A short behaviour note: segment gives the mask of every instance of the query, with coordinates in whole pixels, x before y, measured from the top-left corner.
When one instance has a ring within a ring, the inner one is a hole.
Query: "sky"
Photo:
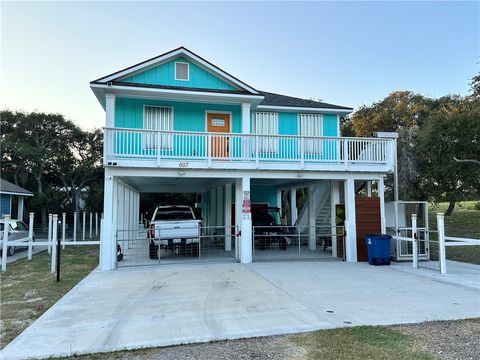
[[[410,90],[433,98],[449,94],[468,95],[470,79],[480,70],[480,2],[236,2],[15,2],[1,1],[0,109],[61,113],[85,129],[105,126],[105,113],[88,85],[90,81],[180,46],[184,46],[257,89],[303,98],[314,98],[340,105],[355,107],[381,100],[394,90]]]

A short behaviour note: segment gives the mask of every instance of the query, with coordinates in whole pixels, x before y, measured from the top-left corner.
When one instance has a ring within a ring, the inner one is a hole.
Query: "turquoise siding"
[[[339,136],[337,132],[338,128],[337,123],[337,115],[331,114],[324,114],[323,117],[323,136],[335,136],[333,137]]]
[[[237,90],[235,87],[215,76],[214,75],[182,57],[180,57],[145,71],[123,79],[121,81],[144,84],[159,85],[200,88],[222,90]],[[189,64],[189,81],[175,80],[175,62],[185,62]]]
[[[251,186],[251,203],[268,203],[269,206],[273,207],[277,207],[277,189],[272,186]]]

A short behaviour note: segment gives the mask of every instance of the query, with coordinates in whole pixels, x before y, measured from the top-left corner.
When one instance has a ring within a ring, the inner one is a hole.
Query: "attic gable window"
[[[175,62],[175,80],[188,81],[189,79],[189,64],[184,62]]]

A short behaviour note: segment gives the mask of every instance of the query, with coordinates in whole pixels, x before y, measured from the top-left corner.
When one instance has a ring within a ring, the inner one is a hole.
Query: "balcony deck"
[[[221,169],[296,170],[391,172],[393,168],[394,139],[377,138],[319,137],[284,135],[260,135],[254,134],[165,131],[125,128],[104,128],[105,150],[103,163],[107,166],[112,165],[130,167]]]

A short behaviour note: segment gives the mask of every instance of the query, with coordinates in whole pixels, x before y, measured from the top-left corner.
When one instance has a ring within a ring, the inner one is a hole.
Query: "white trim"
[[[174,64],[174,76],[175,80],[180,81],[190,81],[189,74],[189,66],[190,64],[186,62],[179,61],[175,61]],[[187,78],[185,79],[181,79],[177,78],[177,64],[182,64],[187,65]]]
[[[347,114],[353,112],[353,110],[340,109],[336,108],[322,108],[300,107],[277,106],[265,105],[257,105],[256,109],[273,111],[286,112],[306,112],[319,113],[317,112],[326,113],[343,113]]]
[[[101,103],[103,104],[105,100],[104,94],[98,92],[107,90],[108,92],[113,94],[138,98],[146,99],[150,98],[155,99],[184,99],[202,102],[213,102],[231,100],[230,103],[235,103],[252,102],[259,103],[264,99],[263,95],[238,94],[210,92],[184,90],[164,89],[143,87],[99,84],[91,84],[90,86]]]
[[[33,194],[29,193],[21,193],[5,191],[0,191],[0,194],[3,195],[8,195],[25,196],[33,196]]]
[[[230,126],[229,133],[232,133],[233,125],[233,118],[232,111],[221,111],[209,110],[205,110],[205,132],[208,132],[208,115],[209,113],[214,114],[228,114],[230,118]]]
[[[104,82],[108,82],[120,78],[133,75],[138,72],[147,70],[148,68],[156,66],[167,61],[172,58],[182,54],[190,58],[201,65],[201,67],[208,69],[224,78],[233,83],[239,87],[248,91],[254,94],[259,94],[257,91],[249,86],[242,83],[226,73],[222,70],[213,66],[197,56],[186,49],[182,48],[159,57],[154,58],[147,62],[138,65],[132,68],[127,69],[115,74],[101,78],[95,81]]]
[[[340,137],[341,135],[340,130],[341,132],[340,125],[340,116],[341,115],[337,114],[337,132],[336,137]],[[323,129],[322,130],[323,132]]]

